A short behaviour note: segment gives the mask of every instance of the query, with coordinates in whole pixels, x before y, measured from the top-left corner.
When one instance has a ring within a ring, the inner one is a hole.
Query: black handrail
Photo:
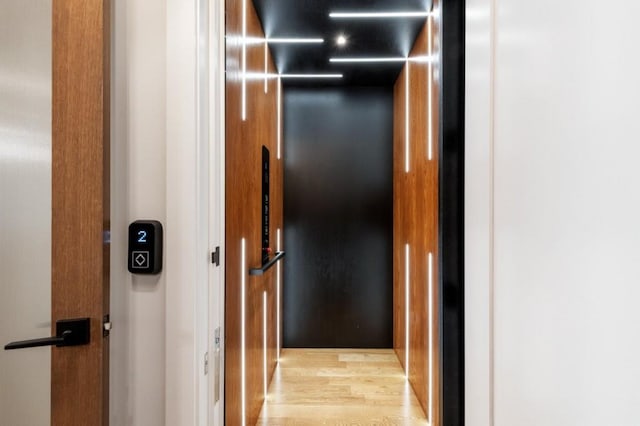
[[[249,270],[249,275],[258,276],[262,275],[272,267],[280,260],[285,256],[285,251],[279,251],[281,252],[276,252],[274,257],[267,262],[260,268],[253,268]]]

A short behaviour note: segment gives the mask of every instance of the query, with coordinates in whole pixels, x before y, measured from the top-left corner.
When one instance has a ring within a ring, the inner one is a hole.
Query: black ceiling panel
[[[345,78],[337,80],[285,80],[284,85],[311,85],[386,86],[393,85],[404,63],[362,64],[330,63],[330,57],[406,57],[425,22],[425,18],[357,19],[333,19],[329,17],[329,12],[375,12],[398,11],[426,11],[430,9],[431,0],[253,0],[267,37],[272,38],[290,37],[295,38],[322,38],[326,41],[322,44],[274,44],[270,46],[278,71],[283,74],[314,73],[342,73]],[[342,34],[348,38],[348,44],[343,47],[337,46],[335,39]]]

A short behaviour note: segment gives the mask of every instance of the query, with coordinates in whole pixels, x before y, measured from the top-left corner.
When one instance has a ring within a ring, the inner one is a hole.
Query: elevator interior
[[[437,311],[438,147],[438,3],[423,0],[317,1],[227,0],[226,207],[227,226],[226,285],[226,417],[228,424],[255,424],[282,347],[393,348],[431,424],[438,424]],[[258,276],[246,273],[269,264],[275,252],[286,251],[286,259]],[[269,171],[265,187],[265,163]]]

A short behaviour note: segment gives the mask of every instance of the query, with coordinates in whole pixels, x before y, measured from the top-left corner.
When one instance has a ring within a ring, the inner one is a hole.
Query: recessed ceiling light
[[[431,12],[423,11],[387,11],[383,12],[333,12],[328,15],[332,18],[339,19],[373,19],[396,18],[412,18],[427,17],[431,15]]]
[[[339,46],[345,46],[347,43],[347,38],[343,35],[339,35],[336,39],[336,44]]]

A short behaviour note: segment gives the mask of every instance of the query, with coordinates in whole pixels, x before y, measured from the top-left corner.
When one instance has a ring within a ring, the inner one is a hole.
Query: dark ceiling
[[[279,74],[315,73],[343,73],[344,79],[283,80],[285,85],[313,85],[386,86],[393,85],[404,64],[402,62],[366,64],[358,63],[330,63],[330,57],[406,57],[425,22],[425,18],[345,19],[334,19],[329,17],[329,12],[351,12],[428,11],[431,0],[253,0],[264,29],[267,38],[324,38],[324,44],[270,44]],[[336,38],[343,33],[348,40],[347,45],[342,47],[337,45]]]

